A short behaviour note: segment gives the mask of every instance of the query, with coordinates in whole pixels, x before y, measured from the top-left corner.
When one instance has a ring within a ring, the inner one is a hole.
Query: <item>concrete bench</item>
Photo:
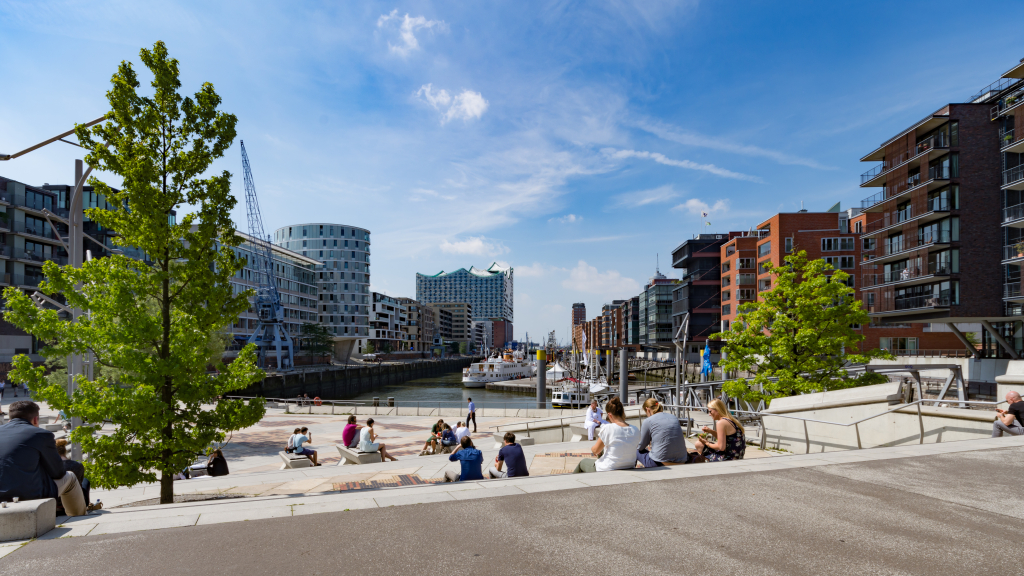
[[[55,527],[56,511],[56,500],[52,498],[24,501],[16,503],[8,502],[6,508],[0,508],[0,541],[24,540],[38,537],[44,535]]]
[[[63,423],[49,423],[45,424],[41,424],[41,427],[48,431],[55,432],[62,431],[64,426]]]
[[[504,433],[494,433],[492,436],[495,442],[494,449],[499,449],[504,446]],[[518,437],[517,435],[516,442],[522,446],[530,446],[535,445],[535,439],[531,437]]]
[[[312,467],[312,462],[305,456],[285,452],[283,451],[278,453],[284,462],[280,470]]]
[[[570,424],[569,427],[571,436],[568,442],[578,442],[582,441],[587,440],[589,434],[587,429],[584,425],[580,424]]]
[[[365,464],[382,462],[382,458],[380,452],[361,452],[336,444],[337,449],[341,458],[338,466],[349,464],[353,465],[358,464]]]

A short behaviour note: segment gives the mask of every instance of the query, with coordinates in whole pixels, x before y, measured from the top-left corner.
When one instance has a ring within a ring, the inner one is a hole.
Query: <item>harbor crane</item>
[[[276,355],[278,370],[293,368],[293,341],[286,328],[272,253],[270,237],[265,235],[262,219],[248,157],[244,145],[244,141],[240,141],[248,223],[249,240],[253,247],[250,266],[253,271],[256,294],[252,304],[258,316],[258,325],[247,341],[256,345],[258,352],[258,366],[265,368],[267,353],[272,349]]]

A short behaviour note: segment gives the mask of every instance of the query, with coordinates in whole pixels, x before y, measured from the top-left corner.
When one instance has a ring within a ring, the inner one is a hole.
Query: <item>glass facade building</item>
[[[416,300],[425,304],[462,302],[470,304],[472,308],[473,320],[503,320],[509,322],[513,322],[513,269],[502,267],[495,263],[485,270],[472,267],[468,270],[463,268],[450,273],[440,272],[434,275],[416,274]]]

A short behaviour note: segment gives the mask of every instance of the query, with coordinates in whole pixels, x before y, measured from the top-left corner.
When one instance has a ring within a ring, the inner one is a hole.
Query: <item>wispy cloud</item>
[[[617,195],[614,198],[616,207],[636,208],[648,205],[667,202],[679,196],[679,193],[675,191],[672,185],[664,185],[653,189],[629,192]]]
[[[551,271],[556,269],[555,267],[546,265],[539,263],[534,263],[530,265],[518,266],[514,267],[515,275],[518,277],[540,277]]]
[[[424,85],[416,92],[415,96],[428,104],[441,113],[441,125],[453,120],[460,119],[466,121],[474,118],[479,119],[486,111],[489,104],[480,93],[464,89],[461,93],[452,97],[446,89],[434,90],[431,83]]]
[[[419,188],[415,188],[410,191],[409,201],[416,202],[421,202],[425,201],[429,198],[435,198],[449,201],[453,200],[457,197],[453,195],[443,195],[434,190]]]
[[[549,243],[558,244],[587,243],[603,242],[623,239],[633,237],[633,235],[614,235],[610,236],[587,237],[579,238],[572,238],[552,241]]]
[[[700,214],[704,213],[711,214],[728,211],[730,206],[730,201],[727,199],[718,200],[712,205],[698,199],[692,198],[683,203],[673,207],[672,210],[677,211],[685,211],[694,214]]]
[[[583,217],[571,213],[564,216],[549,219],[548,222],[558,223],[563,224],[579,222],[583,221]]]
[[[421,49],[415,33],[420,30],[436,30],[442,32],[449,30],[445,21],[435,20],[428,20],[423,16],[411,17],[407,14],[400,17],[396,8],[388,14],[380,16],[377,21],[377,28],[393,27],[397,25],[401,44],[388,43],[390,51],[403,57],[408,56],[411,52]]]
[[[442,251],[447,253],[484,256],[495,256],[509,252],[509,249],[501,242],[488,239],[482,236],[478,236],[452,242],[448,240],[444,240],[439,246]]]
[[[763,148],[756,146],[738,143],[734,141],[693,133],[664,123],[647,121],[636,122],[637,127],[662,139],[684,145],[716,150],[749,156],[769,158],[781,164],[790,165],[800,165],[818,169],[832,170],[837,168],[823,165],[814,160]]]
[[[571,290],[596,294],[604,296],[625,295],[631,295],[637,293],[639,289],[639,283],[631,278],[625,277],[615,270],[600,271],[595,267],[581,259],[575,268],[569,270],[569,276],[561,282],[562,287]]]
[[[676,160],[668,158],[661,153],[645,151],[629,150],[617,150],[613,148],[606,148],[601,150],[610,159],[623,159],[634,158],[649,159],[664,165],[708,172],[722,177],[760,183],[764,182],[758,177],[747,175],[720,168],[712,164],[700,164],[687,160]]]

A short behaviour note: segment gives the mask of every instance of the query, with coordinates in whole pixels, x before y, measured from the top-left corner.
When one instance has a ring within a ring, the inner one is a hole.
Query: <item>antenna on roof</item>
[[[656,272],[660,272],[659,254],[657,252],[656,255]]]

